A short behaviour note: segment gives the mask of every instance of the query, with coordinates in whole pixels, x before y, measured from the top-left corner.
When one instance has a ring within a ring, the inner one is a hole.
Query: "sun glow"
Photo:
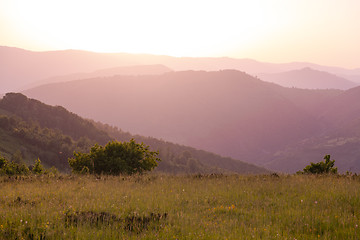
[[[102,52],[125,52],[163,54],[181,56],[221,55],[232,50],[237,47],[250,45],[269,31],[274,27],[262,7],[259,1],[224,1],[220,2],[212,1],[167,1],[163,0],[151,1],[68,1],[55,1],[38,0],[34,1],[15,1],[7,6],[11,9],[9,17],[17,20],[12,23],[14,29],[20,29],[23,41],[35,43],[38,48],[50,47],[55,49],[64,48],[83,49]]]
[[[130,1],[118,0],[52,0],[0,0],[0,45],[16,46],[32,50],[78,49],[102,52],[114,52],[145,53],[178,56],[221,56],[254,58],[264,61],[313,61],[321,63],[339,62],[358,67],[360,59],[360,49],[357,45],[360,40],[360,22],[358,12],[360,8],[360,0],[337,1],[321,0],[316,1],[304,0],[285,1],[281,0],[184,0],[180,1],[156,0],[134,0]]]

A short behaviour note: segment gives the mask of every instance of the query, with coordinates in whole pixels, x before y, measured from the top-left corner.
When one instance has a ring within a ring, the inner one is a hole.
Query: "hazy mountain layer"
[[[106,78],[97,78],[47,85],[25,91],[30,96],[51,104],[60,104],[81,115],[118,126],[127,131],[140,134],[164,139],[206,150],[252,163],[263,164],[272,169],[286,171],[294,171],[294,168],[275,164],[279,152],[292,148],[304,140],[326,135],[341,126],[336,126],[337,113],[333,109],[334,105],[353,91],[344,92],[337,90],[309,90],[281,87],[271,83],[264,82],[242,72],[231,70],[214,72],[194,71],[174,72],[156,76],[117,76]],[[313,159],[306,158],[302,163],[319,160],[315,154]],[[293,166],[292,159],[288,159],[288,164]],[[343,167],[349,166],[345,158]],[[341,105],[342,111],[346,111],[346,106]],[[354,115],[346,115],[347,120]],[[324,152],[323,155],[332,153]]]
[[[53,77],[46,79],[33,83],[25,88],[29,88],[39,86],[44,84],[60,82],[64,82],[74,80],[90,78],[101,77],[105,77],[117,75],[157,75],[172,71],[171,69],[163,65],[138,65],[134,66],[131,66],[111,68],[102,69],[91,72],[85,73],[78,73],[60,76]]]
[[[16,48],[0,46],[0,93],[12,91],[19,91],[19,89],[26,89],[26,86],[34,86],[35,83],[59,76],[93,72],[100,69],[113,68],[128,66],[162,64],[176,71],[189,70],[200,70],[215,71],[223,69],[235,69],[243,71],[253,75],[259,75],[265,73],[276,73],[304,68],[307,67],[335,74],[344,77],[349,76],[354,81],[360,78],[360,69],[346,69],[334,67],[323,66],[310,63],[296,63],[298,62],[291,63],[279,64],[259,62],[251,59],[215,58],[195,58],[183,57],[179,58],[175,57],[139,54],[113,53],[98,53],[75,50],[40,52],[34,52]]]
[[[307,89],[341,89],[346,90],[354,87],[359,85],[346,79],[326,72],[316,70],[309,68],[302,68],[304,69],[290,71],[286,72],[269,74],[261,74],[260,77],[263,80],[270,82],[276,83],[282,86],[287,87],[291,87]]]

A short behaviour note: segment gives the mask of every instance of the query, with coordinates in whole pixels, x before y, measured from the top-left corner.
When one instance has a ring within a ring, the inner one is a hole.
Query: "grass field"
[[[0,239],[293,239],[360,239],[360,178],[345,176],[247,176],[233,175],[229,176],[215,175],[170,176],[152,175],[125,177],[63,176],[55,176],[4,177],[0,177]]]

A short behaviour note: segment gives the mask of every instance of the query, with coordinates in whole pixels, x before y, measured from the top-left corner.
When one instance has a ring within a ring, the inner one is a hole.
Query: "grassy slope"
[[[0,215],[0,239],[12,239],[16,236],[27,236],[33,233],[35,237],[44,236],[48,239],[188,239],[356,239],[360,231],[360,182],[358,177],[342,177],[284,176],[278,177],[261,175],[257,176],[215,176],[199,177],[199,175],[185,176],[177,176],[146,175],[141,177],[104,177],[100,179],[92,177],[75,177],[71,176],[50,178],[46,177],[31,178],[23,180],[1,178]],[[126,216],[150,216],[150,213],[168,214],[166,218],[156,222],[150,222],[150,228],[137,233],[124,230]],[[91,225],[85,217],[82,223],[65,225],[65,215],[81,211],[108,214],[124,220],[99,222]]]

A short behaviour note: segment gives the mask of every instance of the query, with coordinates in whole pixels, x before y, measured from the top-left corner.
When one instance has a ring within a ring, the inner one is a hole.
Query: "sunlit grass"
[[[26,177],[19,179],[0,177],[0,239],[27,239],[44,237],[48,239],[218,239],[359,239],[360,233],[360,177],[314,176],[241,176],[237,175],[227,176],[202,176],[198,175],[188,176],[174,176],[147,175],[143,176],[123,177],[64,176],[50,177]],[[101,221],[81,218],[77,223],[65,223],[67,214],[75,217],[86,216],[91,213],[97,216],[114,216],[114,219]],[[129,222],[128,218],[137,218],[146,223]],[[138,228],[130,230],[126,227],[130,224],[139,224]],[[150,218],[159,213],[160,219]]]

